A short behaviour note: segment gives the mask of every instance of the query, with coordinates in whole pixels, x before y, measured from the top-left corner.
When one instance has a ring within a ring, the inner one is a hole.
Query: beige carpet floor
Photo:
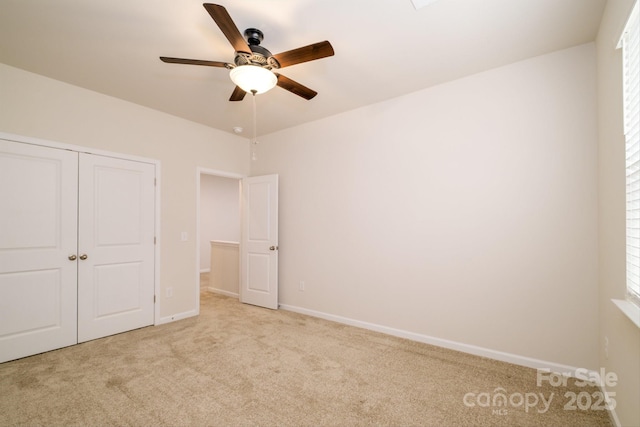
[[[274,311],[241,304],[235,299],[203,292],[200,316],[156,327],[149,327],[14,361],[0,364],[0,426],[68,425],[95,426],[348,426],[371,425],[414,426],[609,426],[607,411],[587,409],[566,410],[567,393],[597,393],[596,388],[578,387],[571,383],[566,387],[537,387],[535,370],[473,356],[280,310]],[[533,396],[541,394],[550,404],[547,411],[541,398],[535,406]],[[498,406],[500,393],[508,397],[506,405]]]

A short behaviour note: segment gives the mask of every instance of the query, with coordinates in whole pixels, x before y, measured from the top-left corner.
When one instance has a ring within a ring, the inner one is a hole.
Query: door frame
[[[196,258],[195,262],[196,278],[195,284],[196,306],[196,315],[200,315],[200,264],[201,260],[200,241],[200,230],[201,184],[201,176],[204,175],[217,176],[215,177],[238,179],[241,191],[242,186],[242,180],[248,176],[247,175],[202,167],[196,167],[196,228],[195,232],[196,236]],[[242,232],[242,222],[240,225],[240,232]],[[240,197],[241,192],[239,192],[239,202],[241,202]],[[240,238],[240,253],[242,249]]]
[[[140,162],[154,165],[155,171],[155,219],[154,235],[156,239],[154,247],[154,292],[156,297],[154,303],[154,325],[160,324],[160,298],[156,298],[160,293],[160,254],[161,238],[160,234],[161,226],[160,220],[161,194],[161,164],[160,160],[132,155],[124,153],[114,152],[88,147],[71,144],[62,143],[49,140],[8,133],[4,132],[0,132],[0,138],[11,141],[52,148],[75,151],[79,152]]]

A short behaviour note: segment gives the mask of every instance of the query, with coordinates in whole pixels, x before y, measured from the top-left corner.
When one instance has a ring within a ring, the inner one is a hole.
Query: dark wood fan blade
[[[229,100],[230,101],[241,101],[245,98],[246,92],[240,88],[241,87],[236,86]]]
[[[231,44],[236,52],[242,52],[251,53],[251,50],[240,32],[225,8],[223,6],[215,4],[205,3],[203,5],[213,19]]]
[[[319,59],[334,55],[334,51],[332,46],[328,41],[324,41],[274,55],[273,56],[278,62],[281,68],[301,63]]]
[[[226,68],[228,64],[224,62],[216,61],[199,60],[178,58],[166,57],[160,57],[161,60],[166,63],[171,63],[192,65],[196,65],[217,67],[221,67]]]
[[[317,94],[317,92],[287,77],[280,74],[274,73],[277,77],[277,85],[280,87],[308,100],[314,98]]]

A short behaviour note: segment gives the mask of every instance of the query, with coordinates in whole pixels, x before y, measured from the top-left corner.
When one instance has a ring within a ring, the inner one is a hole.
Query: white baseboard
[[[206,291],[231,297],[238,299],[240,294],[216,288],[210,287],[205,287]]]
[[[199,314],[199,310],[194,309],[189,311],[168,316],[163,317],[158,320],[155,324],[156,326],[159,325],[168,323],[196,316]]]
[[[615,427],[622,427],[622,425],[618,417],[614,405],[614,408],[609,410],[608,412],[609,418],[612,423]],[[601,384],[600,386],[601,392],[602,392],[604,396],[609,396],[608,391],[605,384]]]
[[[518,355],[462,343],[434,337],[362,321],[290,305],[282,304],[279,307],[285,310],[320,318],[343,324],[349,325],[419,342],[462,352],[531,368],[538,369],[547,369],[553,372],[573,376],[575,377],[576,370],[580,369],[584,373],[584,368],[579,368]]]
[[[200,272],[200,274],[208,273],[210,272],[210,268],[204,268],[206,269],[202,269],[198,272]]]

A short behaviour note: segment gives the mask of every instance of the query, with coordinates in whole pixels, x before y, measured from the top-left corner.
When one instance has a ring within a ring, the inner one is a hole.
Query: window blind
[[[636,2],[622,37],[623,61],[624,119],[625,146],[626,156],[626,271],[628,296],[640,305],[640,70],[640,44],[638,3]]]

